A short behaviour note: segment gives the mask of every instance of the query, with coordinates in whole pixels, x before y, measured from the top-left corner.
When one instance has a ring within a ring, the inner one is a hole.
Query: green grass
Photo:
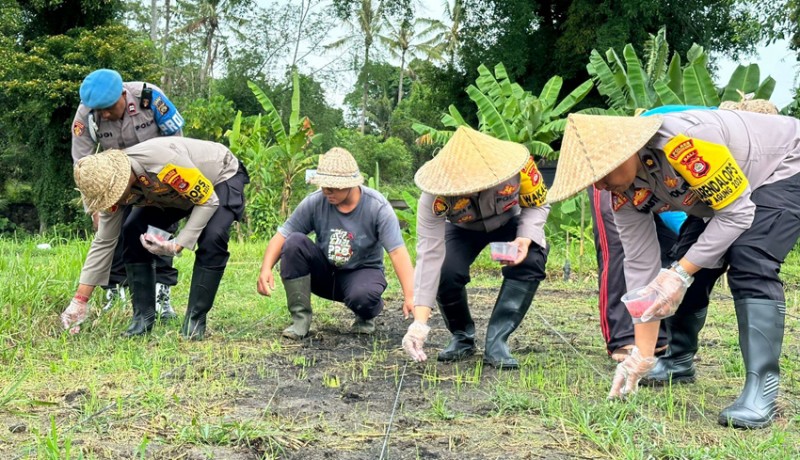
[[[405,360],[396,338],[377,337],[346,353],[347,359],[335,360],[323,341],[318,350],[281,341],[280,332],[289,321],[282,288],[271,299],[258,296],[255,289],[264,243],[232,243],[230,262],[210,320],[211,335],[205,342],[186,342],[177,335],[178,323],[159,325],[146,339],[119,339],[131,313],[119,307],[104,313],[96,308],[78,336],[62,333],[58,316],[72,297],[88,242],[51,239],[52,250],[37,250],[35,240],[0,240],[0,458],[179,458],[190,449],[197,458],[227,458],[233,452],[256,452],[259,459],[291,456],[313,447],[341,453],[341,458],[365,458],[357,448],[366,440],[380,444],[388,417],[376,411],[376,403],[393,400],[394,389],[378,394],[368,392],[378,384],[397,385]],[[736,397],[744,379],[732,305],[723,288],[718,288],[702,338],[697,384],[644,390],[625,402],[606,402],[613,365],[605,355],[597,321],[593,253],[574,254],[572,282],[562,281],[563,257],[553,250],[548,265],[549,279],[543,284],[530,313],[511,341],[523,367],[516,371],[497,372],[483,368],[480,358],[446,366],[432,359],[447,338],[440,326],[432,334],[427,363],[408,366],[392,442],[422,459],[428,450],[446,456],[527,458],[533,451],[571,457],[628,459],[733,458],[798,458],[800,441],[797,399],[800,394],[800,368],[797,364],[800,266],[797,253],[792,253],[783,270],[787,286],[787,329],[782,361],[781,418],[772,428],[749,432],[717,427],[716,414]],[[482,253],[473,270],[474,312],[481,337],[498,282],[498,268]],[[348,406],[353,420],[341,421],[320,404],[317,415],[279,408],[286,388],[301,398],[310,390],[336,403],[355,391],[362,398]],[[315,298],[315,327],[345,328],[350,324],[341,307]],[[193,257],[190,253],[176,261],[182,276],[173,294],[180,314],[185,306]],[[399,286],[389,267],[387,299],[399,305]],[[97,307],[103,304],[99,290],[90,303]],[[273,388],[263,382],[280,382]]]

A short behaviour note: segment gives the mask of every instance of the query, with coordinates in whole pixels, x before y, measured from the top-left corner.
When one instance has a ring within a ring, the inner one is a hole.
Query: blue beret
[[[83,80],[80,89],[81,102],[88,107],[92,109],[104,109],[110,107],[115,104],[122,94],[123,88],[123,82],[119,73],[113,70],[107,69],[100,69],[92,72]]]

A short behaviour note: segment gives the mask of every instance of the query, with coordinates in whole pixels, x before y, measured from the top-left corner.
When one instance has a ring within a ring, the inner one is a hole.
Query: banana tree
[[[623,59],[612,49],[607,50],[604,57],[594,49],[590,54],[587,70],[594,81],[599,93],[605,97],[610,108],[631,116],[638,109],[646,109],[671,104],[717,106],[724,101],[739,101],[743,93],[753,93],[756,98],[769,99],[775,87],[775,80],[769,77],[760,82],[759,65],[738,66],[724,88],[716,88],[708,68],[708,56],[703,48],[695,43],[687,53],[687,65],[682,65],[680,54],[674,53],[668,63],[669,48],[666,38],[666,30],[662,28],[646,42],[644,48],[647,59],[644,66],[632,45],[628,43],[623,49]]]
[[[296,178],[314,163],[314,155],[309,155],[309,147],[314,143],[318,143],[319,137],[314,135],[312,126],[308,117],[300,118],[300,90],[298,74],[295,70],[293,74],[293,90],[288,130],[286,129],[279,113],[270,99],[257,85],[249,81],[248,85],[265,111],[264,115],[274,139],[274,143],[266,148],[264,154],[268,161],[261,164],[262,168],[268,165],[277,171],[281,185],[280,214],[281,218],[286,218],[290,213],[290,202],[293,184]]]
[[[565,115],[587,95],[593,86],[592,80],[588,80],[575,89],[559,102],[558,97],[563,85],[563,79],[558,76],[551,78],[544,86],[540,94],[535,96],[510,79],[503,64],[498,63],[493,74],[484,64],[479,67],[479,75],[474,85],[470,85],[466,91],[471,100],[476,104],[480,130],[499,139],[522,143],[537,158],[553,159],[557,154],[549,144],[562,137],[566,124]],[[439,130],[416,122],[412,127],[421,137],[421,142],[444,144],[452,135],[453,131]],[[445,126],[454,128],[467,124],[457,109],[452,104],[441,120]]]

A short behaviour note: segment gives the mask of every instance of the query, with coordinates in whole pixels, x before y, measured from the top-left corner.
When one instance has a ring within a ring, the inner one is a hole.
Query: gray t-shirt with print
[[[390,252],[404,245],[397,217],[385,197],[369,187],[361,186],[361,195],[358,205],[350,213],[343,213],[330,203],[320,190],[313,193],[304,198],[286,222],[277,230],[285,237],[296,232],[308,235],[312,232],[316,234],[316,244],[327,257],[330,262],[339,269],[383,268],[383,257],[382,248]]]

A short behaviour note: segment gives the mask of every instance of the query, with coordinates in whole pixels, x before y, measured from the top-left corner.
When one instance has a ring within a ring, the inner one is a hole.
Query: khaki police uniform
[[[521,173],[494,187],[469,196],[447,197],[422,193],[418,204],[417,221],[417,254],[415,272],[415,305],[433,307],[437,296],[447,298],[454,292],[460,291],[470,281],[469,268],[472,262],[489,243],[495,241],[512,241],[518,237],[526,237],[532,240],[526,260],[518,266],[502,268],[504,277],[525,281],[541,280],[545,278],[546,247],[544,227],[550,207],[543,204],[546,192],[541,176],[531,159]]]
[[[126,82],[122,84],[125,91],[126,104],[124,116],[119,120],[111,121],[103,119],[91,109],[82,104],[78,108],[72,124],[72,155],[74,163],[88,155],[95,153],[98,145],[104,150],[111,149],[124,149],[149,139],[161,136],[181,135],[184,121],[176,107],[157,86],[147,83],[147,88],[152,91],[152,97],[148,107],[143,107],[142,92],[145,82]]]
[[[614,219],[624,247],[627,286],[643,286],[656,277],[660,266],[659,248],[651,214],[669,210],[682,210],[690,216],[683,228],[679,240],[680,254],[676,254],[703,268],[716,270],[717,277],[727,265],[729,282],[734,299],[757,298],[783,301],[784,293],[778,274],[781,264],[800,234],[800,200],[796,200],[800,178],[800,121],[789,117],[725,110],[676,112],[663,115],[663,124],[647,145],[637,153],[644,167],[628,191],[613,196]],[[699,272],[682,305],[707,304],[707,299],[697,298],[710,292],[711,286],[701,287],[703,274]],[[716,277],[707,277],[706,283],[713,283]],[[692,294],[692,288],[702,292]]]
[[[91,109],[83,104],[79,105],[73,121],[71,130],[72,140],[72,157],[74,162],[97,151],[98,145],[101,150],[114,149],[124,149],[150,139],[162,136],[181,136],[184,120],[175,106],[157,86],[141,82],[125,82],[123,85],[126,101],[124,116],[119,120],[112,121],[103,119]],[[169,286],[177,285],[178,271],[172,267],[172,257],[156,257],[157,282]],[[122,244],[115,255],[107,287],[122,284],[126,279],[125,269],[122,262]],[[145,85],[151,92],[150,101],[145,103],[142,99],[142,92]],[[164,228],[173,233],[178,228]]]
[[[157,137],[126,149],[136,181],[123,205],[117,206],[100,213],[100,224],[83,267],[80,280],[81,284],[102,285],[107,281],[113,253],[122,228],[125,246],[124,255],[125,264],[150,262],[153,256],[142,247],[139,236],[147,231],[148,224],[164,229],[188,215],[186,225],[174,241],[186,249],[193,249],[197,244],[196,265],[215,270],[224,269],[229,255],[227,248],[229,228],[233,221],[242,219],[244,208],[243,186],[249,181],[246,171],[237,158],[223,144],[180,137]],[[134,208],[123,227],[123,210],[127,207]]]

